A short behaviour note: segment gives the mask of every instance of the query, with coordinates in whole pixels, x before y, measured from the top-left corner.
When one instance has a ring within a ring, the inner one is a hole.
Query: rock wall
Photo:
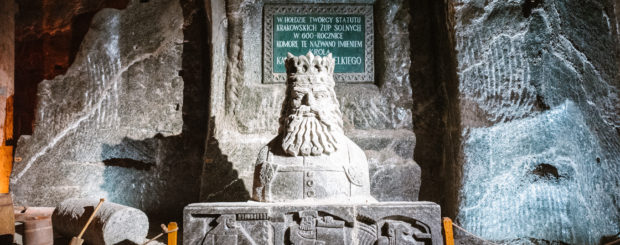
[[[364,84],[337,84],[336,89],[344,117],[345,133],[366,151],[370,165],[372,195],[381,200],[417,200],[422,179],[420,199],[441,203],[443,216],[456,217],[456,222],[477,236],[502,243],[532,243],[559,242],[575,244],[596,244],[620,230],[619,184],[620,177],[620,42],[619,5],[617,1],[537,0],[442,0],[360,0],[340,1],[294,0],[287,3],[359,3],[374,4],[375,82]],[[258,149],[276,135],[285,84],[262,84],[262,6],[276,0],[150,1],[113,2],[125,10],[103,9],[100,1],[77,1],[66,11],[53,12],[49,1],[23,1],[47,10],[42,15],[46,25],[18,28],[17,53],[34,46],[39,56],[56,43],[63,54],[51,53],[48,60],[36,62],[38,56],[17,56],[19,78],[48,77],[38,86],[33,133],[19,138],[11,183],[17,204],[52,206],[69,197],[101,197],[146,211],[150,216],[179,217],[182,206],[195,201],[248,201]],[[46,38],[59,33],[72,33],[73,28],[86,28],[85,36],[76,35],[75,55],[66,42],[74,37]],[[27,115],[16,119],[21,134],[31,127]],[[87,27],[75,27],[81,18],[92,19]],[[19,16],[34,15],[28,7]]]
[[[36,103],[37,85],[44,79],[52,80],[55,76],[65,73],[74,60],[94,15],[103,8],[125,9],[129,0],[87,0],[65,1],[19,0],[19,9],[15,17],[15,82],[15,135],[17,139],[21,135],[32,135]]]
[[[460,119],[462,128],[462,158],[454,164],[458,176],[462,176],[457,222],[469,231],[486,239],[509,243],[536,244],[551,242],[574,244],[597,244],[606,236],[612,236],[620,230],[620,210],[618,190],[620,186],[620,79],[618,71],[620,62],[620,43],[616,1],[577,1],[571,0],[541,1],[495,1],[455,0],[455,25]]]
[[[203,4],[190,1],[183,2],[158,0],[144,1],[130,1],[125,10],[103,9],[96,14],[73,62],[65,74],[39,83],[34,134],[20,137],[15,155],[15,166],[11,179],[12,191],[18,204],[32,206],[54,206],[68,197],[104,197],[108,200],[141,209],[155,217],[179,217],[183,206],[197,200],[199,179],[206,130],[201,128],[206,120],[206,99],[203,99],[206,87],[202,79],[206,54],[203,47],[205,38]]]
[[[278,3],[274,1],[219,0],[209,2],[213,56],[211,80],[210,130],[201,188],[201,201],[248,201],[253,179],[254,165],[260,148],[277,134],[278,120],[285,88],[285,84],[262,84],[262,8],[265,3]],[[408,1],[398,0],[382,0],[374,3],[375,62],[376,66],[375,82],[366,84],[336,84],[336,90],[345,122],[345,133],[365,151],[369,159],[371,180],[371,194],[379,200],[418,200],[420,168],[413,160],[413,151],[415,144],[412,120],[412,93],[409,70],[411,65],[409,31],[411,20]],[[293,3],[343,2],[343,1],[319,1],[301,0],[286,2]],[[344,2],[372,4],[373,0],[344,1]]]

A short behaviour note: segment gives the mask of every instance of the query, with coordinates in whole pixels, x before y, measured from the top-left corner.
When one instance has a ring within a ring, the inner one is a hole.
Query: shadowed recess
[[[550,164],[545,163],[541,163],[536,166],[530,173],[539,177],[539,179],[550,180],[555,179],[553,180],[557,180],[564,176],[559,175],[558,170],[557,168]]]
[[[442,216],[454,217],[456,213],[456,204],[460,183],[459,164],[457,155],[460,144],[461,127],[458,94],[458,81],[456,71],[456,52],[454,48],[454,20],[451,2],[428,0],[413,0],[411,9],[412,23],[410,27],[412,52],[411,80],[413,91],[413,121],[416,138],[414,153],[414,159],[420,166],[422,171],[419,200],[436,202],[442,206]]]
[[[523,0],[522,7],[522,13],[525,18],[527,18],[531,15],[532,11],[532,9],[539,7],[543,2],[543,0]]]

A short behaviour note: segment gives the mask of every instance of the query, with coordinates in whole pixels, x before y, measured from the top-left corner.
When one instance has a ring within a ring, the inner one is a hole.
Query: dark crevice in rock
[[[600,244],[614,244],[614,242],[619,242],[620,240],[620,232],[617,233],[617,234],[605,236],[601,237],[600,242]]]
[[[548,180],[558,180],[562,177],[559,173],[557,168],[554,166],[550,164],[544,163],[539,163],[534,169],[529,172],[534,175],[535,175],[539,178],[537,179]]]
[[[498,244],[524,244],[543,245],[566,245],[570,244],[562,241],[549,240],[543,239],[538,239],[529,237],[527,238],[522,238],[514,239],[510,240],[498,241]]]
[[[101,159],[105,160],[104,161],[112,159],[131,159],[139,163],[140,162],[152,164],[156,163],[155,154],[152,153],[157,151],[159,144],[158,139],[162,139],[164,138],[160,133],[151,139],[139,140],[133,140],[125,137],[119,144],[113,145],[104,144],[102,147]]]
[[[411,10],[412,22],[410,29],[412,52],[412,62],[411,71],[414,107],[413,105],[413,121],[416,140],[414,151],[414,160],[421,166],[421,186],[418,200],[426,200],[438,202],[440,198],[440,181],[437,176],[441,162],[442,142],[442,134],[446,129],[441,119],[445,100],[440,92],[441,85],[437,80],[433,65],[436,61],[435,57],[436,45],[434,27],[426,22],[433,19],[430,13],[432,8],[432,1],[422,0],[417,0],[412,2]]]
[[[457,155],[460,144],[460,112],[458,102],[458,81],[456,71],[456,53],[454,47],[454,19],[452,1],[416,0],[412,2],[411,13],[413,19],[411,27],[412,66],[411,71],[414,104],[413,111],[414,130],[416,137],[414,160],[421,166],[422,178],[419,199],[439,203],[442,207],[442,216],[455,217],[457,204],[458,191],[460,187],[459,166]]]
[[[541,111],[545,111],[550,109],[550,106],[544,102],[544,100],[543,96],[539,95],[536,95],[536,99],[534,105],[537,109]]]
[[[142,170],[147,171],[151,169],[154,165],[154,163],[144,162],[136,160],[129,158],[111,158],[113,159],[109,159],[103,160],[104,165],[108,166],[112,166],[128,168],[132,168],[138,170]]]
[[[522,13],[525,18],[531,17],[530,16],[532,12],[532,9],[539,7],[543,2],[543,0],[523,0],[523,2],[521,6],[522,8]]]
[[[527,239],[533,244],[538,245],[568,245],[570,244],[562,241],[553,241],[544,239],[540,239],[531,238]]]

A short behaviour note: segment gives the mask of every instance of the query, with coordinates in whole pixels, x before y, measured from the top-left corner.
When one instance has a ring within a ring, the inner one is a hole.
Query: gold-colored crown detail
[[[289,82],[297,83],[300,82],[307,81],[307,79],[290,79],[294,77],[300,78],[298,77],[302,76],[312,76],[323,75],[328,76],[331,78],[333,74],[335,63],[331,53],[326,56],[322,57],[313,55],[313,53],[309,51],[306,55],[295,56],[288,52],[287,58],[285,61],[285,65]],[[326,80],[321,82],[330,83],[332,86],[334,82],[333,79],[324,79]]]

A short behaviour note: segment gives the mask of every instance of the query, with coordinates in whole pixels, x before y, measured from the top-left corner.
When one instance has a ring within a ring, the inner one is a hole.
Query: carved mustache
[[[314,107],[303,105],[296,109],[293,109],[293,114],[306,117],[316,117],[320,115],[320,113],[318,109]]]

